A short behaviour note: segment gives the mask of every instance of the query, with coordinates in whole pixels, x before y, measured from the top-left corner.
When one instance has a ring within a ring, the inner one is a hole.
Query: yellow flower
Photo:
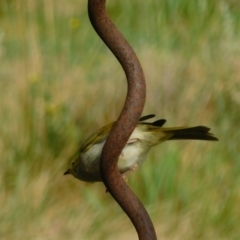
[[[46,113],[49,114],[53,114],[57,112],[58,111],[58,107],[57,104],[50,102],[52,103],[48,103],[46,107]]]
[[[39,76],[35,74],[30,75],[28,77],[28,81],[30,84],[34,84],[39,82],[40,80]]]
[[[71,18],[69,21],[69,25],[71,29],[75,29],[79,28],[80,24],[80,20],[76,18]]]

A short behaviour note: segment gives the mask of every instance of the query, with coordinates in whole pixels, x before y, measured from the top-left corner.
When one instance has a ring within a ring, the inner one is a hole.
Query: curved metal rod
[[[117,165],[118,158],[127,141],[137,124],[144,106],[146,91],[145,81],[143,71],[135,53],[123,36],[111,21],[106,12],[105,5],[106,0],[88,0],[88,10],[90,20],[95,30],[108,47],[116,57],[124,69],[128,83],[128,91],[125,104],[123,109],[107,140],[102,152],[100,167],[103,180],[108,190],[129,217],[134,225],[138,234],[140,240],[153,240],[157,239],[153,225],[149,216],[144,207],[135,195],[126,184],[118,170]]]

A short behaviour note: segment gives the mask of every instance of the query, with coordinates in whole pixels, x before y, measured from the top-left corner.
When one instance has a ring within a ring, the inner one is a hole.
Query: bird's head
[[[76,164],[76,160],[72,161],[71,167],[65,171],[63,175],[66,175],[71,174],[75,177],[77,177],[78,165]]]

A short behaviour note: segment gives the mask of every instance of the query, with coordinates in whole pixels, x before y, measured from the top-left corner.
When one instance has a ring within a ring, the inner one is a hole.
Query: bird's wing
[[[81,147],[80,152],[85,152],[89,150],[93,145],[103,142],[107,137],[112,127],[115,122],[113,122],[101,128],[94,133],[86,140],[84,145]],[[162,127],[163,125],[166,121],[165,119],[160,119],[156,121],[152,122],[154,123],[142,122],[149,119],[155,117],[155,115],[154,114],[150,114],[145,116],[144,116],[139,119],[139,124],[144,125],[149,125],[153,127]]]
[[[155,114],[148,114],[150,115],[142,116],[139,120],[139,122],[141,122],[149,119],[155,117]]]
[[[84,145],[81,147],[80,152],[85,152],[89,150],[93,145],[100,143],[104,141],[108,135],[112,127],[113,123],[111,123],[101,128],[95,132],[86,140]]]

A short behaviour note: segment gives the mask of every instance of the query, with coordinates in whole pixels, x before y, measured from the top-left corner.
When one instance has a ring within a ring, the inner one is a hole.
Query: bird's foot
[[[127,182],[128,178],[127,175],[129,172],[133,172],[137,170],[138,168],[138,164],[136,163],[133,165],[127,170],[122,174],[123,179]]]

